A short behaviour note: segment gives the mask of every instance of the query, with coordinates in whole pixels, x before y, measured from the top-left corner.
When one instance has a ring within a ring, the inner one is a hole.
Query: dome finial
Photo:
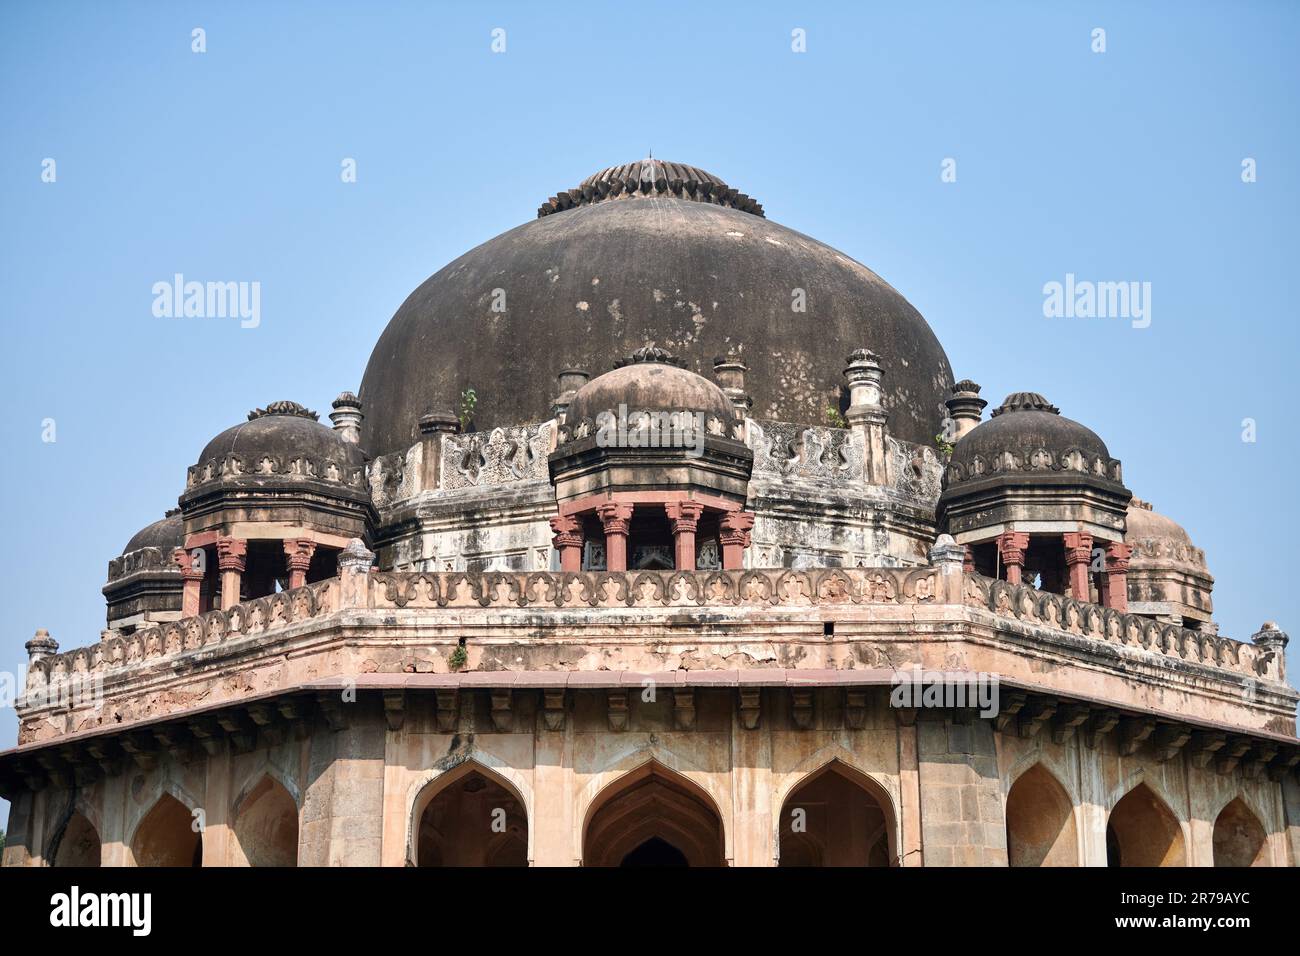
[[[317,413],[296,402],[285,400],[270,403],[264,408],[256,408],[248,413],[248,420],[252,421],[267,416],[287,416],[307,418],[316,422],[319,418]]]

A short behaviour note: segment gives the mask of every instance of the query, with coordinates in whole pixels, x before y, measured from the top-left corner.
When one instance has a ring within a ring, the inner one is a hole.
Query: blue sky
[[[599,169],[647,154],[702,166],[762,201],[770,218],[825,241],[872,267],[928,317],[959,376],[975,378],[994,404],[1011,390],[1036,390],[1105,437],[1133,491],[1182,523],[1209,555],[1222,634],[1245,640],[1268,618],[1296,634],[1289,666],[1300,675],[1300,599],[1293,581],[1297,441],[1284,432],[1295,413],[1297,215],[1300,211],[1298,6],[1286,3],[619,4],[599,3],[8,3],[0,11],[0,354],[7,394],[1,419],[5,546],[0,552],[0,670],[22,673],[25,641],[43,626],[67,649],[98,640],[106,565],[136,530],[176,504],[187,467],[212,435],[269,401],[288,397],[323,411],[340,390],[357,388],[371,348],[394,310],[418,283],[467,249],[533,216],[540,201]],[[261,283],[261,326],[153,317],[151,286],[174,275]],[[1150,328],[1115,319],[1045,319],[1042,286],[1065,277],[1152,283]],[[0,748],[15,742],[14,713],[0,711]],[[357,160],[358,182],[339,181],[344,157]],[[207,53],[190,52],[193,28],[206,30]],[[940,182],[943,159],[957,160],[957,182]],[[807,53],[791,52],[792,29],[806,30]],[[490,51],[493,28],[506,30],[506,53]],[[1258,182],[1240,180],[1245,157],[1257,161]],[[1092,53],[1091,32],[1106,29],[1106,53]],[[57,182],[41,182],[43,159],[56,160]],[[1257,442],[1242,442],[1242,419],[1256,420]],[[55,419],[57,441],[42,442],[43,420]]]

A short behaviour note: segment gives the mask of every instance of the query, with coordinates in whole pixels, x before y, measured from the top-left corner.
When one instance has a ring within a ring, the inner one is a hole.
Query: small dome
[[[139,531],[131,538],[121,553],[125,555],[149,547],[159,548],[168,556],[174,548],[183,546],[184,535],[183,522],[179,509],[169,510],[165,517],[148,525]]]
[[[706,417],[715,417],[726,424],[735,418],[734,406],[718,385],[698,374],[683,367],[684,363],[661,348],[645,347],[628,357],[615,369],[595,378],[576,391],[566,413],[566,423],[573,424],[586,420],[594,422],[602,412],[618,413],[620,405],[626,406],[628,414],[643,412],[681,412],[704,413]]]
[[[1059,409],[1037,393],[1020,392],[1011,394],[993,413],[990,420],[979,425],[956,443],[949,465],[949,483],[978,479],[995,472],[1018,471],[1084,471],[1119,482],[1119,463],[1112,459],[1105,443],[1096,433],[1079,423],[1060,415]]]
[[[280,401],[250,412],[248,421],[223,431],[206,445],[198,460],[199,466],[234,454],[244,460],[251,469],[261,458],[301,457],[319,463],[332,462],[341,468],[356,468],[364,465],[365,457],[359,446],[353,443],[344,442],[335,430],[320,423],[315,413],[294,402]]]
[[[1149,502],[1134,498],[1127,509],[1124,541],[1134,547],[1130,568],[1165,568],[1182,565],[1204,573],[1207,568],[1204,551],[1194,545],[1185,529],[1170,518],[1153,510]]]

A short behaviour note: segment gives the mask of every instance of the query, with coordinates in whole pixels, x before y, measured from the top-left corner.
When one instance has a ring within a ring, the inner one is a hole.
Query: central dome
[[[878,354],[884,373],[883,391],[892,435],[929,445],[940,427],[953,375],[943,349],[925,320],[900,294],[870,270],[826,245],[764,218],[758,203],[700,169],[655,160],[609,168],[542,205],[537,218],[480,245],[429,278],[407,298],[379,339],[366,368],[360,394],[364,406],[363,445],[374,455],[398,451],[417,441],[419,418],[432,407],[459,406],[461,393],[472,388],[478,398],[473,421],[479,430],[549,418],[558,372],[576,366],[597,374],[647,342],[672,351],[694,372],[710,376],[716,355],[743,360],[755,417],[825,425],[828,404],[842,410],[843,356],[863,346]]]

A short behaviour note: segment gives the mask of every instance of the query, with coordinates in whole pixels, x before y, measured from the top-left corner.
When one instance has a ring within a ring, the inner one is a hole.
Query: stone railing
[[[998,617],[1271,680],[1283,680],[1280,648],[1244,643],[1154,621],[1034,589],[961,572],[960,560],[910,568],[750,569],[746,570],[591,572],[372,572],[368,551],[337,577],[219,610],[105,639],[93,646],[36,657],[29,666],[27,688],[35,691],[84,674],[101,674],[123,668],[145,667],[187,655],[218,651],[223,645],[284,630],[296,624],[346,609],[533,608],[612,608],[794,607],[866,605],[963,605],[992,612]]]
[[[1199,664],[1226,669],[1258,678],[1281,680],[1283,672],[1279,653],[1271,649],[1177,626],[1087,603],[1022,584],[1015,585],[973,574],[964,574],[964,598],[965,605],[989,610],[997,615],[1113,644],[1133,647]]]
[[[779,569],[723,570],[685,572],[663,571],[599,572],[493,572],[471,573],[380,572],[374,575],[373,607],[494,607],[636,608],[722,606],[788,606],[939,603],[939,571],[931,566],[913,569],[871,568],[800,570]]]
[[[755,477],[765,476],[826,482],[861,481],[864,473],[864,449],[861,436],[852,430],[819,426],[808,426],[771,420],[750,419],[748,442],[754,454],[753,472]]]
[[[241,603],[227,610],[216,610],[192,617],[143,629],[129,635],[108,637],[96,644],[42,657],[32,662],[28,669],[26,689],[27,696],[38,697],[43,689],[62,682],[76,680],[78,675],[101,673],[125,667],[145,666],[189,652],[209,651],[243,638],[254,637],[284,629],[292,624],[331,613],[337,606],[339,578],[332,578],[295,589]]]

